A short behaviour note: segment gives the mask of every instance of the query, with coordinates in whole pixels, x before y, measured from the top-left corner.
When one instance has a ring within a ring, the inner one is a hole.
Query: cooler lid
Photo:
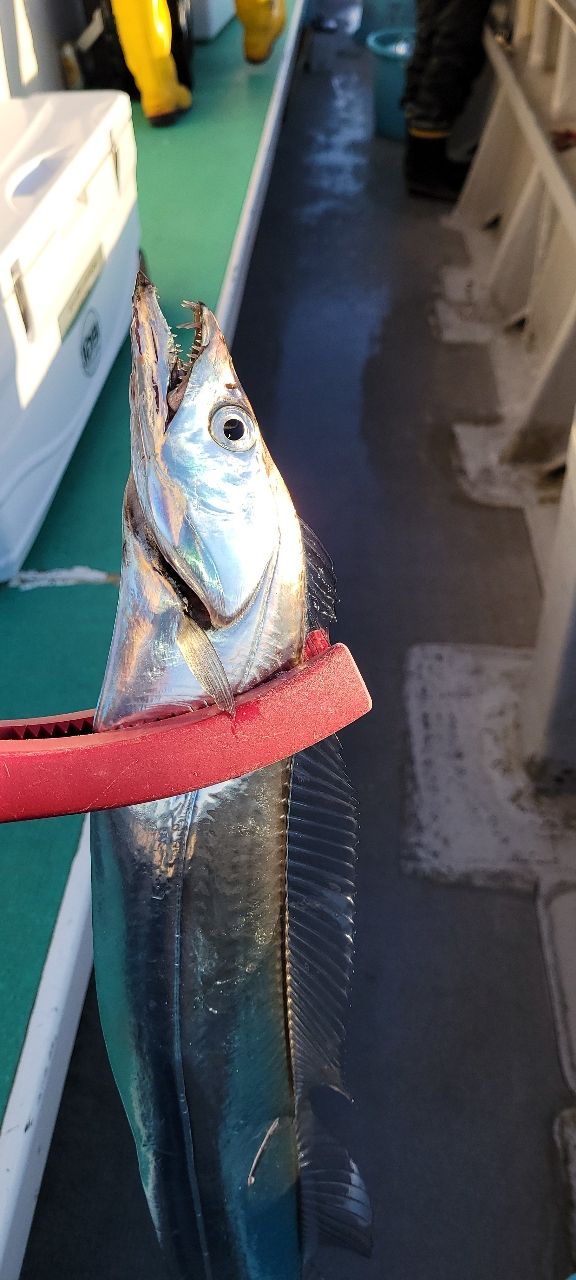
[[[81,197],[83,189],[114,147],[115,141],[131,118],[130,100],[125,93],[95,91],[44,93],[0,103],[0,295],[5,298],[13,291],[15,264],[21,273],[38,257],[58,226],[66,219],[67,208]]]

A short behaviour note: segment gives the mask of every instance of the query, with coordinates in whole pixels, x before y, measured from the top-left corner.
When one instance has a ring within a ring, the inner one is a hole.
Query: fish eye
[[[230,441],[237,441],[243,437],[245,430],[245,426],[239,419],[231,418],[224,423],[223,429],[225,437]]]
[[[237,404],[229,405],[220,405],[212,414],[209,425],[210,434],[217,444],[226,449],[233,452],[245,452],[251,449],[257,441],[257,426],[247,411]]]

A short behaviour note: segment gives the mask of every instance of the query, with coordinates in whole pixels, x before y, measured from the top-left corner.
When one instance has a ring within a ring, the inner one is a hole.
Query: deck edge
[[[83,1004],[92,964],[89,832],[89,819],[85,817],[79,842],[72,863],[27,1029],[25,1040],[0,1131],[0,1274],[3,1280],[18,1280]]]

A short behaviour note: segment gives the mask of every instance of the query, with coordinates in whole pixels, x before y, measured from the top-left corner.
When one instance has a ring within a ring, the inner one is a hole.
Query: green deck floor
[[[241,29],[233,21],[212,44],[196,48],[195,60],[196,85],[193,110],[168,131],[150,130],[136,105],[134,119],[138,148],[138,181],[143,250],[168,320],[175,325],[184,317],[179,306],[183,297],[200,298],[214,308],[217,302],[275,82],[283,41],[279,42],[268,65],[249,68],[241,57]],[[114,618],[117,588],[107,585],[55,587],[26,592],[0,587],[0,631],[4,659],[0,671],[0,718],[48,714],[92,707],[97,700]],[[0,827],[0,1045],[0,1116],[4,1112],[70,865],[79,840],[80,817]],[[86,565],[114,573],[119,568],[121,501],[129,464],[128,408],[129,352],[124,344],[73,457],[25,567],[40,570]]]

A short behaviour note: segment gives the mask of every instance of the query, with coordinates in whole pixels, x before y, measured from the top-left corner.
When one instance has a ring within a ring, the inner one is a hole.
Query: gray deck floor
[[[530,645],[540,604],[534,566],[521,514],[472,506],[459,492],[450,464],[450,423],[460,415],[471,421],[495,409],[489,365],[480,348],[441,348],[427,321],[439,263],[460,253],[457,239],[441,226],[439,207],[406,200],[401,182],[401,146],[372,139],[368,55],[344,39],[329,71],[301,74],[295,80],[233,348],[239,372],[300,512],[327,543],[338,569],[341,601],[338,633],[351,647],[374,695],[374,713],[344,735],[349,766],[360,796],[362,818],[357,969],[347,1055],[355,1112],[337,1115],[375,1199],[376,1241],[372,1262],[334,1253],[324,1268],[327,1280],[563,1280],[570,1272],[563,1198],[552,1140],[552,1119],[571,1100],[560,1076],[533,904],[528,896],[441,886],[403,876],[399,866],[407,747],[401,676],[408,646],[425,641]],[[110,1078],[90,989],[23,1270],[23,1280],[162,1280],[164,1273],[145,1209],[126,1123]]]

